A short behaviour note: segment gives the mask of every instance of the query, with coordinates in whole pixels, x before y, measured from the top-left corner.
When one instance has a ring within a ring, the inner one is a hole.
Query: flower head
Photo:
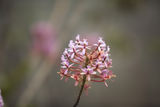
[[[80,35],[77,35],[76,39],[75,41],[71,40],[70,41],[68,47],[70,48],[66,48],[61,58],[62,64],[60,72],[58,72],[63,79],[63,77],[70,78],[71,78],[75,80],[75,86],[79,85],[77,84],[82,84],[84,74],[86,77],[86,82],[84,88],[88,89],[90,87],[89,83],[92,82],[104,82],[107,87],[106,79],[107,80],[111,78],[116,76],[114,75],[113,75],[111,70],[110,69],[112,66],[112,61],[109,56],[110,56],[110,47],[106,45],[106,44],[101,37],[99,39],[96,44],[92,44],[90,45],[87,40],[88,39],[80,39]]]
[[[3,101],[1,94],[1,89],[0,92],[0,107],[3,107],[4,104]]]
[[[53,59],[53,57],[54,57],[58,54],[57,51],[59,50],[59,46],[57,38],[56,39],[57,35],[56,32],[53,26],[50,24],[46,22],[39,22],[35,24],[34,24],[31,30],[32,39],[33,39],[32,49],[33,53],[34,53],[50,58],[48,59]]]

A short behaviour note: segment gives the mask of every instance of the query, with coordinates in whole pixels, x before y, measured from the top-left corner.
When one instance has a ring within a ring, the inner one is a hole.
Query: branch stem
[[[78,103],[79,105],[80,98],[82,94],[86,80],[86,75],[84,75],[83,78],[83,80],[80,91],[78,96],[76,102],[73,107],[77,107]]]

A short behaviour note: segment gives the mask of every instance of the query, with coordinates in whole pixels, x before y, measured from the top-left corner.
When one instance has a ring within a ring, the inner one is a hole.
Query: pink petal
[[[108,84],[105,82],[107,81],[104,82],[106,87],[108,87]]]
[[[75,86],[76,86],[80,83],[78,81],[75,81]]]
[[[90,81],[91,79],[90,75],[87,75],[87,80]]]

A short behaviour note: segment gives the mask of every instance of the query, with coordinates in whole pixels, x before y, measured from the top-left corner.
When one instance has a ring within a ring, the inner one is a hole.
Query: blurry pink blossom
[[[31,34],[33,39],[33,45],[32,49],[33,53],[38,54],[49,57],[50,58],[54,57],[57,53],[58,55],[57,50],[59,49],[59,45],[56,37],[57,35],[55,30],[52,25],[46,22],[41,22],[34,24],[31,30]]]
[[[4,104],[3,101],[1,94],[1,89],[0,92],[0,107],[3,107]]]
[[[64,77],[69,78],[73,78],[75,81],[75,86],[79,85],[77,84],[82,84],[85,75],[86,78],[84,86],[85,91],[86,90],[90,87],[89,83],[92,82],[104,82],[107,87],[106,79],[107,80],[111,78],[116,76],[114,75],[113,75],[111,70],[110,69],[112,66],[112,59],[110,59],[110,47],[106,45],[106,44],[100,36],[98,40],[95,44],[92,44],[88,43],[87,39],[80,39],[80,35],[77,35],[76,39],[75,41],[71,40],[70,41],[68,47],[70,48],[66,48],[61,58],[62,64],[60,72],[58,72],[62,78]]]

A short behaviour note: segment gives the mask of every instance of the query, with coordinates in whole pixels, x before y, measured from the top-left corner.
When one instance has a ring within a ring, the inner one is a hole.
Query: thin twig
[[[80,91],[78,96],[76,102],[73,107],[77,107],[78,104],[80,100],[80,98],[82,94],[83,90],[86,80],[86,75],[84,75],[83,78],[83,80]]]

